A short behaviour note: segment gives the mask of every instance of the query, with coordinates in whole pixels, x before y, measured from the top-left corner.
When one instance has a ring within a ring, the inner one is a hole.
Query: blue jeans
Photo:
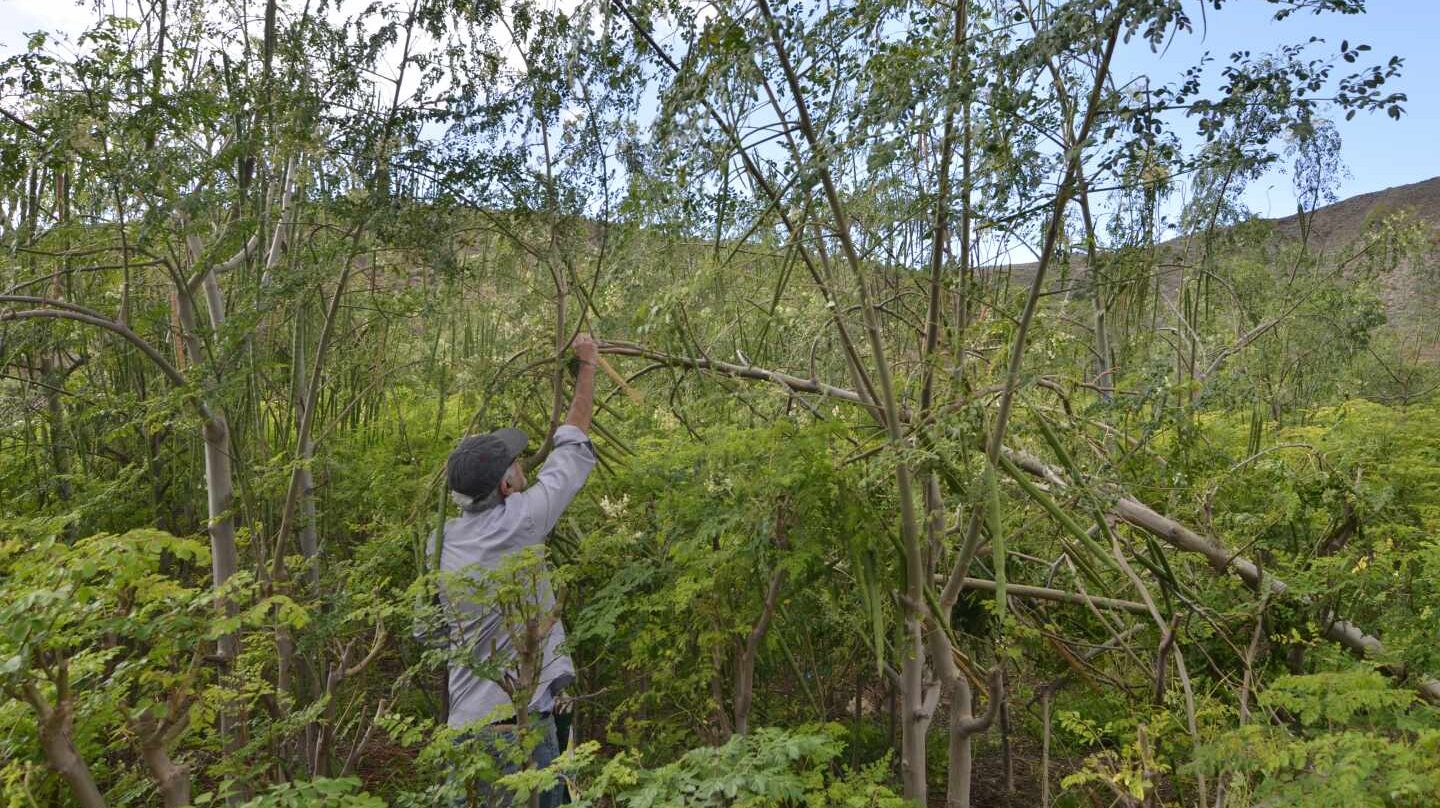
[[[500,764],[500,775],[515,773],[519,768],[507,753],[519,742],[514,729],[486,727],[466,733],[468,737],[480,739],[488,754]],[[546,768],[560,755],[556,724],[552,713],[545,712],[531,718],[532,729],[544,733],[531,755],[535,768]],[[486,782],[477,785],[479,808],[510,808],[513,795]],[[540,808],[556,808],[569,802],[564,783],[557,783],[555,787],[541,793],[539,802]],[[462,796],[452,803],[453,808],[468,808],[467,800]]]

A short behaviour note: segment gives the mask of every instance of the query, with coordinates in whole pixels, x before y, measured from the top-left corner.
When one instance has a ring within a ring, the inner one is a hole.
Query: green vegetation
[[[1440,795],[1440,372],[1434,324],[1395,315],[1395,289],[1434,296],[1434,226],[1402,210],[1375,217],[1343,242],[1314,235],[1314,205],[1333,198],[1343,117],[1403,113],[1399,60],[1355,42],[1285,44],[1140,83],[1115,72],[1115,52],[1194,35],[1198,4],[1172,0],[986,0],[834,4],[511,3],[225,4],[144,0],[66,43],[39,32],[0,65],[0,775],[5,805],[427,806],[476,800],[482,783],[528,796],[561,778],[582,806],[1433,805]],[[545,545],[560,613],[529,602],[542,556],[526,554],[471,587],[502,610],[521,660],[506,686],[522,696],[535,686],[534,640],[558,616],[571,638],[575,750],[551,767],[502,775],[480,741],[444,727],[444,664],[425,542],[452,509],[442,468],[464,433],[517,424],[538,444],[563,417],[570,381],[564,348],[583,329],[598,335],[606,367],[593,430],[601,466]],[[1285,160],[1306,210],[1290,231],[1250,217],[1238,203],[1245,185]],[[1358,12],[1357,0],[1281,0],[1276,14]]]

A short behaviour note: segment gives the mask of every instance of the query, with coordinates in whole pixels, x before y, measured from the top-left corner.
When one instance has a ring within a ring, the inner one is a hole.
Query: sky
[[[1382,61],[1395,54],[1405,59],[1403,76],[1392,88],[1409,96],[1402,119],[1396,123],[1382,113],[1358,115],[1353,121],[1336,121],[1343,142],[1342,155],[1351,175],[1341,181],[1337,196],[1343,198],[1440,176],[1440,46],[1435,32],[1440,30],[1440,0],[1369,0],[1365,16],[1295,14],[1280,23],[1272,20],[1275,7],[1261,0],[1230,0],[1219,13],[1200,0],[1186,0],[1196,31],[1175,38],[1161,54],[1152,53],[1144,42],[1133,41],[1116,55],[1117,75],[1152,74],[1159,82],[1173,78],[1207,51],[1221,61],[1232,51],[1246,49],[1259,53],[1315,35],[1325,40],[1329,51],[1337,50],[1341,40],[1372,45],[1371,55]],[[93,19],[95,0],[79,4],[68,0],[0,0],[0,56],[24,47],[25,33],[41,29],[68,33],[72,37]],[[1289,175],[1275,171],[1249,186],[1243,199],[1249,208],[1263,217],[1292,215],[1296,201]],[[124,0],[101,0],[115,12],[123,14]]]
[[[1221,62],[1233,51],[1248,49],[1257,54],[1316,36],[1326,40],[1326,51],[1334,54],[1342,40],[1372,45],[1370,56],[1383,63],[1395,54],[1405,60],[1402,76],[1385,87],[1408,95],[1404,116],[1397,122],[1382,113],[1361,114],[1351,121],[1335,120],[1343,143],[1341,155],[1351,174],[1341,182],[1337,192],[1339,199],[1440,176],[1440,39],[1440,0],[1368,0],[1364,16],[1295,14],[1280,23],[1272,20],[1275,7],[1259,0],[1229,0],[1220,13],[1207,8],[1202,22],[1200,2],[1186,3],[1196,26],[1192,34],[1177,37],[1163,54],[1152,54],[1144,44],[1134,43],[1116,57],[1117,74],[1149,73],[1162,80],[1176,75],[1208,51]],[[1251,210],[1264,217],[1283,217],[1295,213],[1295,196],[1289,176],[1273,172],[1247,188],[1244,200]]]

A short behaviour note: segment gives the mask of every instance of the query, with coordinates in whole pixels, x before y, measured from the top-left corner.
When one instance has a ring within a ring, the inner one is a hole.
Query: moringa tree
[[[970,738],[987,727],[1003,694],[1004,642],[996,648],[988,715],[972,716],[972,666],[950,618],[981,547],[990,545],[998,614],[1005,614],[1006,527],[1002,461],[1015,407],[1034,380],[1025,369],[1040,304],[1051,292],[1070,248],[1071,222],[1080,217],[1092,279],[1095,385],[1106,391],[1114,372],[1106,313],[1124,293],[1102,255],[1092,207],[1108,188],[1140,188],[1151,212],[1168,175],[1217,168],[1213,155],[1239,154],[1242,170],[1267,163],[1286,128],[1305,125],[1328,99],[1347,110],[1397,109],[1404,97],[1380,91],[1396,63],[1341,78],[1336,96],[1319,98],[1338,60],[1356,61],[1353,50],[1301,64],[1302,47],[1283,48],[1277,58],[1234,58],[1218,95],[1191,70],[1179,84],[1138,92],[1115,74],[1115,53],[1122,43],[1156,46],[1191,29],[1191,17],[1179,2],[963,2],[939,6],[891,3],[811,7],[756,0],[663,19],[681,30],[682,52],[663,44],[644,8],[618,0],[612,6],[633,25],[637,46],[667,79],[657,130],[664,150],[649,172],[680,178],[692,227],[697,213],[716,240],[768,238],[803,266],[834,332],[824,364],[811,350],[811,389],[819,367],[839,370],[851,381],[845,397],[865,409],[894,474],[895,575],[886,594],[901,615],[896,639],[873,650],[900,692],[900,764],[907,798],[926,802],[925,739],[943,690],[951,698],[948,805],[969,805]],[[1054,512],[1072,535],[1068,559],[1097,585],[1106,576],[1127,577],[1146,595],[1098,511],[1090,531],[1072,517]],[[1016,301],[995,284],[994,262],[1018,250],[1034,255],[1027,291]],[[1225,148],[1184,155],[1170,129],[1177,109]],[[1352,3],[1277,3],[1277,13],[1356,11]],[[745,375],[752,361],[796,359],[764,350],[763,341],[729,370]],[[1172,656],[1186,687],[1191,734],[1195,732],[1194,704],[1180,652]],[[1004,342],[985,345],[980,337],[998,333]]]

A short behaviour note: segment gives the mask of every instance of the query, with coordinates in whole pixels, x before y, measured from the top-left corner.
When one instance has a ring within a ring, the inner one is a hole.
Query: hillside
[[[1272,220],[1278,236],[1294,239],[1306,235],[1311,249],[1324,254],[1332,254],[1359,239],[1370,225],[1393,213],[1408,212],[1429,226],[1429,245],[1417,260],[1403,260],[1381,280],[1381,290],[1390,323],[1414,339],[1421,355],[1440,361],[1436,348],[1437,332],[1426,320],[1440,303],[1440,221],[1440,176],[1426,180],[1352,197],[1318,209],[1304,216],[1299,214]]]
[[[1368,225],[1390,214],[1408,210],[1430,227],[1431,236],[1428,248],[1418,261],[1403,261],[1382,280],[1382,293],[1391,323],[1409,332],[1432,347],[1421,352],[1428,356],[1439,356],[1434,348],[1437,338],[1432,329],[1418,330],[1425,326],[1425,317],[1440,304],[1440,176],[1426,180],[1351,197],[1317,209],[1307,214],[1259,220],[1273,224],[1277,236],[1283,239],[1295,239],[1306,233],[1311,250],[1321,254],[1331,254],[1360,237]],[[1160,263],[1170,268],[1160,274],[1161,289],[1171,293],[1177,290],[1183,256],[1196,249],[1192,237],[1180,236],[1161,243],[1158,252],[1171,258]],[[998,270],[1003,284],[1026,285],[1032,278],[1037,264],[1029,262]],[[1078,291],[1085,273],[1084,260],[1073,259],[1067,282]],[[1052,273],[1051,284],[1060,284],[1059,273]]]
[[[1408,210],[1440,231],[1440,176],[1426,180],[1352,197],[1318,209],[1308,216],[1311,241],[1323,248],[1347,243],[1361,234],[1366,223],[1393,212]],[[1296,237],[1302,232],[1300,215],[1294,215],[1272,220],[1280,233]]]

